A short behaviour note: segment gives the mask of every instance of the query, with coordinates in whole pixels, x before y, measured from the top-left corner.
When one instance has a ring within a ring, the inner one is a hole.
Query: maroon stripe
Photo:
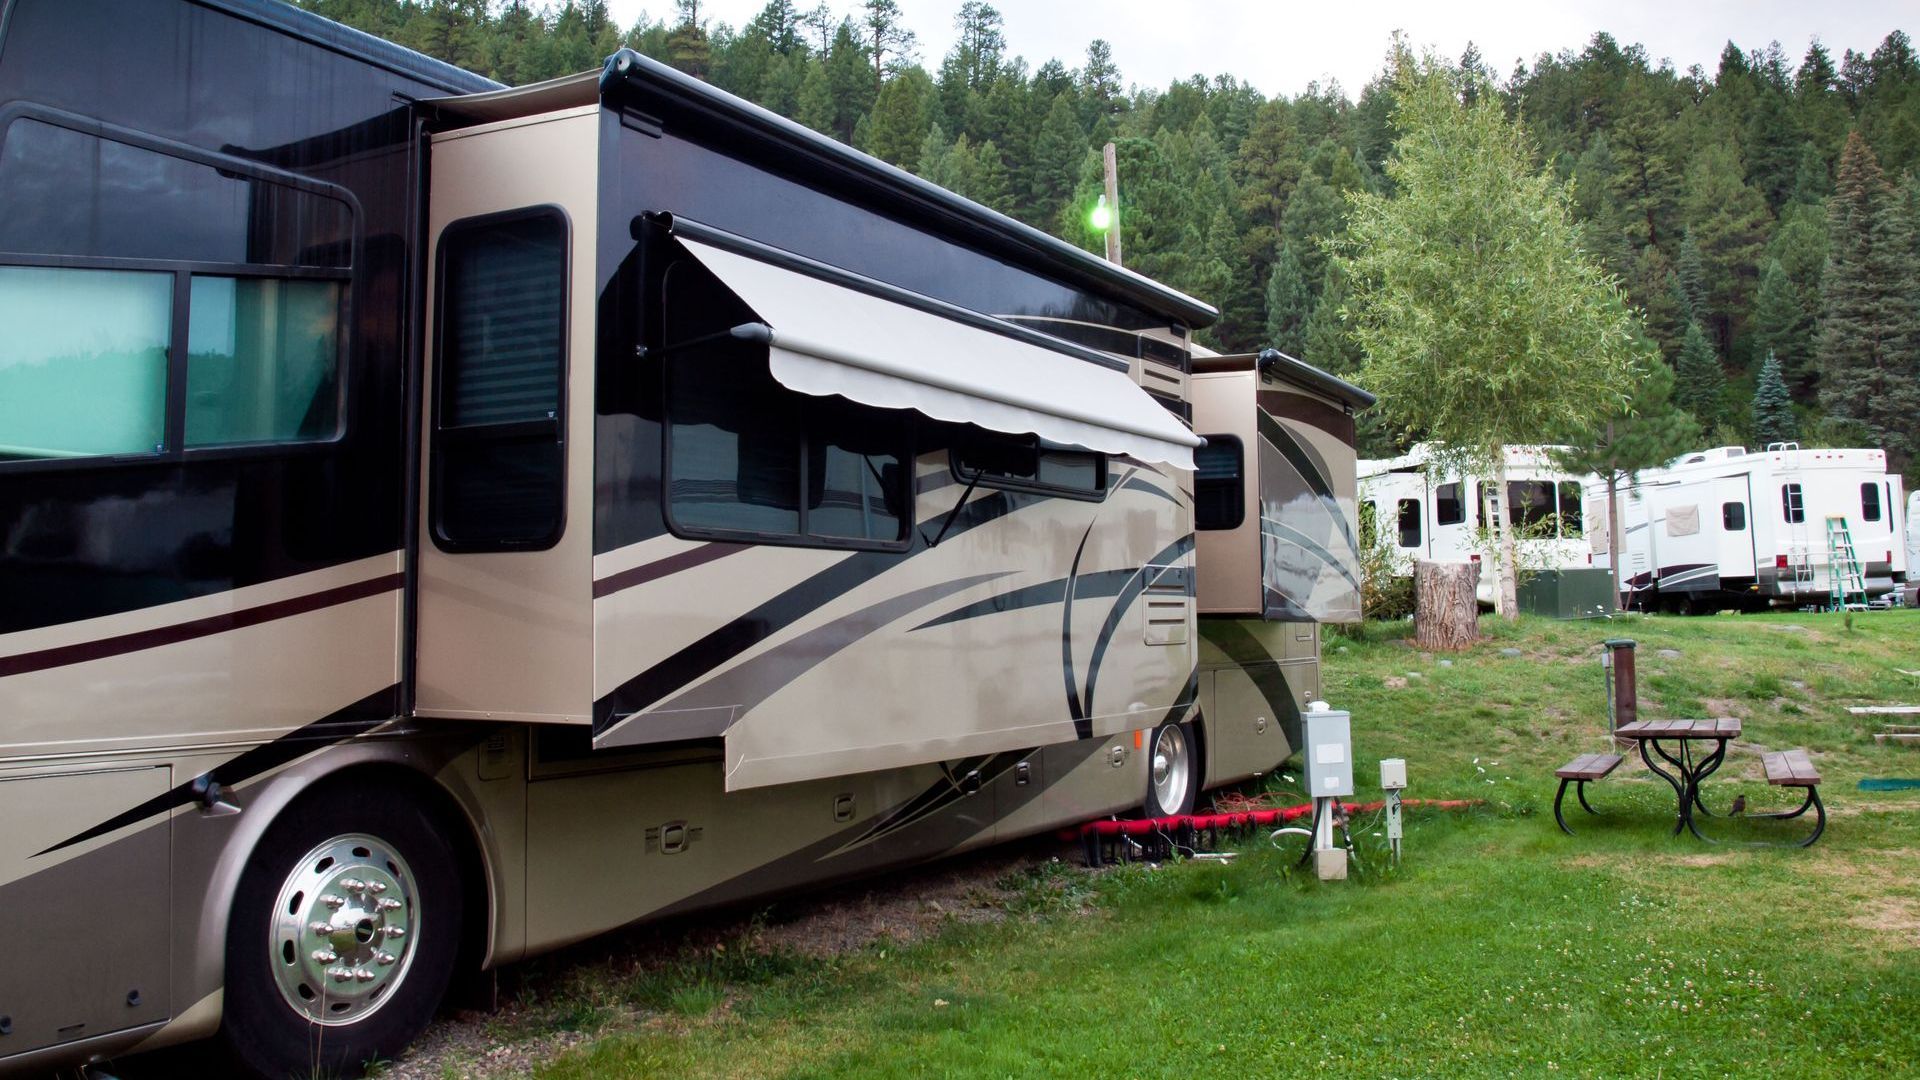
[[[592,594],[596,600],[619,591],[745,550],[752,545],[715,542],[617,573],[595,581]]]
[[[285,600],[163,627],[112,637],[0,658],[0,678],[154,648],[260,624],[396,590],[403,585],[404,575],[397,573]]]

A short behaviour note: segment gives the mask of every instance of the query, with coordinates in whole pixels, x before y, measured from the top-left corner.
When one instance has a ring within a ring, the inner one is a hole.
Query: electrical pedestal
[[[1312,841],[1316,874],[1322,880],[1341,880],[1347,876],[1347,851],[1333,841],[1339,799],[1353,795],[1350,713],[1330,709],[1322,702],[1312,702],[1303,717],[1304,755],[1309,790],[1315,801],[1315,831]]]

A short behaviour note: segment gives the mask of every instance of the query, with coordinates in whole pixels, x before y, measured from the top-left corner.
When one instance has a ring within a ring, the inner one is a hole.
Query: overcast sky
[[[1031,70],[1051,57],[1078,68],[1091,38],[1107,38],[1126,81],[1155,88],[1194,74],[1230,73],[1271,94],[1297,95],[1311,82],[1337,79],[1352,97],[1380,67],[1394,29],[1405,30],[1416,45],[1429,45],[1455,59],[1472,40],[1498,76],[1506,77],[1519,59],[1583,46],[1595,31],[1606,30],[1624,43],[1642,43],[1655,61],[1668,57],[1681,72],[1696,63],[1711,73],[1728,38],[1748,50],[1778,39],[1796,64],[1814,36],[1826,43],[1837,66],[1846,48],[1869,52],[1894,28],[1913,33],[1917,6],[1884,0],[1606,0],[1357,0],[998,0],[1010,52],[1027,58]],[[919,38],[921,61],[932,71],[953,42],[952,18],[961,0],[899,0],[907,23]],[[703,0],[702,15],[739,28],[764,6],[765,0]],[[672,0],[609,0],[623,28],[644,12],[654,19],[672,16]],[[859,0],[828,0],[835,11],[855,12]],[[811,0],[796,0],[803,12]]]

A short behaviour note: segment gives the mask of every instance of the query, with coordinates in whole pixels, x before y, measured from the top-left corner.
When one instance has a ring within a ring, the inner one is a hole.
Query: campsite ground
[[[1415,798],[1484,798],[1477,812],[1409,814],[1406,862],[1393,870],[1370,827],[1358,837],[1364,866],[1345,884],[1321,884],[1291,869],[1293,858],[1255,839],[1234,865],[1174,864],[1085,871],[1067,846],[1044,841],[829,895],[601,943],[512,972],[506,1007],[450,1020],[389,1074],[445,1077],[531,1071],[539,1077],[993,1075],[1276,1076],[1329,1067],[1350,1075],[1449,1076],[1529,1074],[1702,1076],[1754,1072],[1837,1077],[1920,1069],[1920,791],[1860,792],[1861,777],[1920,776],[1920,750],[1874,743],[1875,722],[1846,713],[1845,704],[1920,700],[1920,663],[1920,611],[1853,616],[1789,614],[1504,625],[1486,619],[1482,645],[1445,659],[1413,651],[1402,623],[1327,638],[1326,697],[1353,712],[1363,798],[1379,757],[1406,757]],[[1716,810],[1742,792],[1756,811],[1788,804],[1759,772],[1762,748],[1810,747],[1834,817],[1813,849],[1751,847],[1737,841],[1797,836],[1802,823],[1712,823],[1727,844],[1670,837],[1672,792],[1631,759],[1591,793],[1604,818],[1572,813],[1578,837],[1560,835],[1550,817],[1556,764],[1605,744],[1598,641],[1616,634],[1639,640],[1642,712],[1647,717],[1740,716],[1746,735],[1707,793]]]

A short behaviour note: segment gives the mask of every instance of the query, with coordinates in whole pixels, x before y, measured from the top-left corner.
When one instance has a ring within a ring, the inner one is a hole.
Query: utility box
[[[1404,759],[1383,759],[1380,763],[1380,786],[1386,790],[1399,790],[1407,787],[1406,772],[1406,763]]]
[[[1310,785],[1309,792],[1313,797],[1340,797],[1354,795],[1349,712],[1340,710],[1307,711],[1303,716],[1305,770]]]

